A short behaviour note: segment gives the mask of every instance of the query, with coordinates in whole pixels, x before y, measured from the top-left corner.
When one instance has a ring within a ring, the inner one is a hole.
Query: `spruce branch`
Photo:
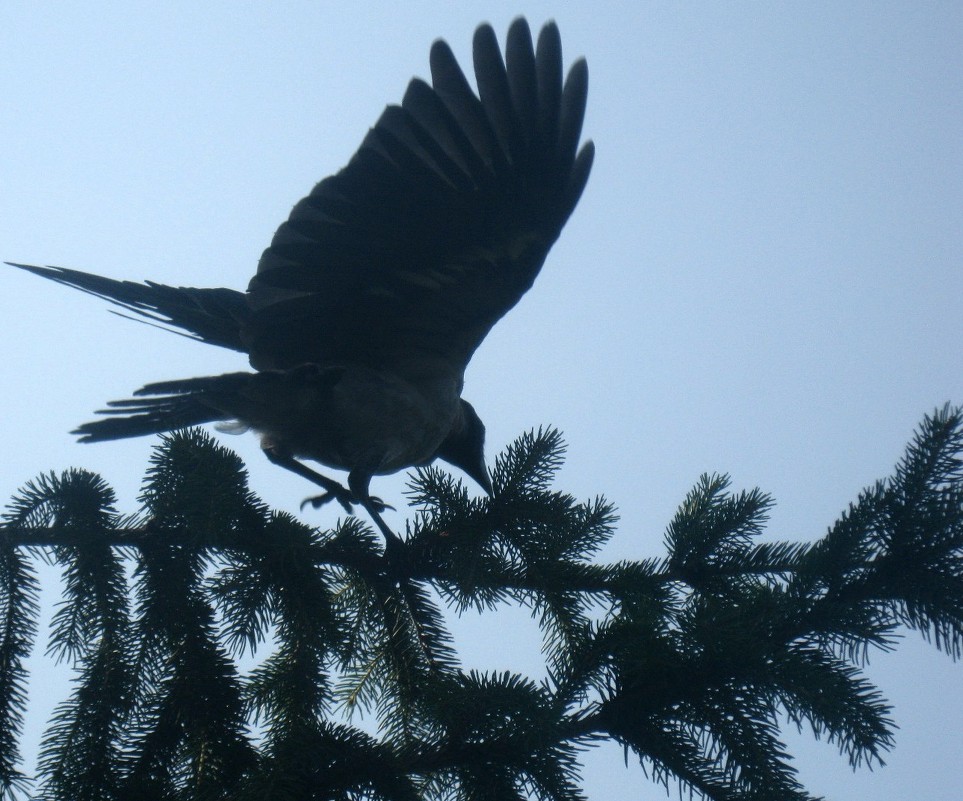
[[[23,662],[29,657],[37,632],[37,619],[39,612],[39,586],[34,568],[23,552],[5,542],[0,549],[0,613],[3,617],[0,632],[0,798],[13,799],[26,792],[30,784],[19,768],[20,762],[19,738],[22,733],[28,694],[28,673]],[[8,523],[13,516],[9,514],[5,518]]]
[[[390,555],[371,527],[352,517],[325,533],[269,509],[250,492],[241,461],[198,431],[167,437],[153,457],[138,517],[121,517],[107,484],[83,470],[39,477],[16,496],[0,530],[0,610],[4,614],[0,655],[0,785],[8,797],[25,787],[17,751],[26,687],[23,661],[35,640],[37,587],[30,558],[40,554],[62,568],[65,601],[52,624],[50,652],[76,666],[79,682],[48,728],[40,765],[46,798],[389,799],[537,798],[580,801],[578,751],[609,738],[631,750],[654,778],[711,799],[807,799],[779,733],[784,719],[835,744],[853,765],[880,763],[893,738],[889,706],[861,669],[872,649],[893,647],[898,626],[915,628],[955,659],[963,648],[963,413],[947,407],[926,418],[891,478],[866,489],[822,538],[812,543],[757,542],[772,501],[761,491],[732,492],[727,476],[705,474],[691,491],[666,531],[666,557],[601,565],[591,558],[615,532],[616,512],[601,497],[584,503],[551,488],[565,448],[553,428],[524,435],[500,456],[494,471],[495,498],[474,500],[457,481],[433,468],[418,471],[409,490],[419,511]],[[511,602],[530,607],[543,633],[548,679],[539,684],[518,674],[463,671],[438,600],[459,612]],[[381,727],[378,738],[336,719],[351,711],[374,712]],[[246,672],[238,660],[261,660]]]

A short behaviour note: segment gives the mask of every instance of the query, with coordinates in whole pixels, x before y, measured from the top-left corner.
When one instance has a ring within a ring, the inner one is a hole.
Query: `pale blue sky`
[[[736,489],[759,485],[777,498],[770,532],[781,539],[817,538],[862,487],[888,474],[922,415],[948,400],[963,403],[963,269],[963,4],[914,2],[770,4],[605,2],[209,3],[38,3],[7,0],[0,7],[0,257],[175,284],[244,287],[275,228],[317,180],[344,165],[386,103],[399,101],[411,75],[427,76],[431,40],[444,36],[465,65],[476,23],[490,20],[502,39],[512,17],[523,12],[536,30],[549,17],[558,21],[567,63],[584,54],[591,70],[586,132],[598,146],[595,169],[583,198],[530,295],[494,330],[469,367],[466,392],[488,425],[490,458],[522,431],[549,422],[564,430],[570,451],[558,486],[585,498],[601,492],[618,505],[623,520],[605,559],[660,555],[664,525],[701,471],[730,471]],[[39,471],[80,465],[102,473],[132,510],[151,441],[77,446],[66,433],[109,399],[126,396],[147,381],[244,369],[243,358],[115,318],[91,298],[10,270],[0,273],[7,346],[2,366],[5,427],[0,492],[4,498]],[[963,669],[910,635],[898,654],[874,659],[870,673],[893,703],[900,728],[887,768],[853,774],[833,748],[792,737],[809,790],[833,798],[957,800],[957,764],[963,749]],[[527,616],[508,613],[467,621],[458,629],[472,667],[523,669],[539,663]],[[665,797],[613,748],[587,758],[586,783],[592,801]],[[252,437],[225,438],[248,462],[254,488],[273,505],[292,510],[311,488],[266,463]],[[400,499],[401,480],[379,479],[373,490],[388,501]],[[34,701],[38,720],[55,694],[45,690]],[[310,517],[320,526],[334,521],[331,507]]]

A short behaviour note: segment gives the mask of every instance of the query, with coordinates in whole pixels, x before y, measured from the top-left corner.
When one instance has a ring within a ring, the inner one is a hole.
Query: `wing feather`
[[[359,363],[405,373],[427,365],[459,376],[489,330],[528,290],[585,186],[593,156],[591,142],[578,151],[587,93],[587,67],[578,60],[563,83],[560,37],[554,23],[544,26],[535,49],[526,21],[517,19],[509,29],[504,61],[493,30],[485,24],[475,32],[473,54],[477,96],[445,42],[436,42],[431,49],[431,85],[414,78],[399,106],[388,106],[345,169],[321,182],[294,209],[262,257],[248,293],[253,311],[243,335],[257,369],[288,368],[304,363]]]
[[[530,29],[526,23],[511,26],[506,43],[506,75],[511,97],[511,106],[517,121],[516,130],[523,140],[525,149],[530,149],[537,139],[539,106],[537,70]]]

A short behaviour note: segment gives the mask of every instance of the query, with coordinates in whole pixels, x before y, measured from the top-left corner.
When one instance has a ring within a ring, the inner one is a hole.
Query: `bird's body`
[[[245,353],[255,371],[164,382],[145,386],[130,400],[112,402],[102,418],[77,429],[83,441],[97,441],[160,432],[212,421],[235,420],[260,433],[265,452],[274,461],[320,484],[343,504],[367,503],[369,478],[445,458],[491,491],[483,450],[484,425],[461,395],[467,363],[489,330],[529,289],[585,186],[593,157],[591,142],[578,149],[588,87],[584,60],[576,63],[563,83],[560,40],[554,24],[544,26],[535,49],[526,21],[518,19],[510,27],[504,62],[490,26],[476,30],[474,49],[476,97],[445,42],[436,42],[431,51],[432,85],[413,79],[400,106],[388,106],[345,169],[319,183],[278,229],[245,292],[121,281],[63,268],[15,265],[106,299],[141,318],[199,340]],[[349,473],[349,491],[297,462],[305,458]]]
[[[372,475],[389,474],[411,466],[430,462],[447,436],[460,425],[461,404],[457,385],[446,377],[412,382],[395,374],[360,366],[321,367],[312,363],[288,370],[270,370],[252,374],[244,372],[147,385],[139,394],[151,393],[145,398],[119,402],[110,410],[120,416],[97,422],[93,435],[131,435],[132,421],[143,421],[146,433],[181,415],[190,425],[217,420],[238,420],[261,435],[262,448],[287,456],[312,459],[333,468],[348,471],[357,469]]]
[[[316,386],[314,375],[293,393],[291,413],[278,415],[271,402],[261,405],[273,418],[260,423],[251,417],[253,428],[262,431],[262,444],[298,457],[309,458],[345,472],[358,469],[373,475],[390,474],[411,466],[429,463],[453,428],[460,410],[458,386],[447,377],[413,382],[392,374],[361,367],[334,369],[339,374],[330,389],[321,376],[321,386]],[[327,424],[317,425],[320,419],[328,420]]]

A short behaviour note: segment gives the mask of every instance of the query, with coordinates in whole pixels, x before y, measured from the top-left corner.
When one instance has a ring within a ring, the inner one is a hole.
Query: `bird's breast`
[[[443,376],[414,381],[393,374],[362,367],[343,367],[333,375],[330,367],[313,371],[302,367],[288,374],[305,373],[301,378],[288,380],[283,404],[272,404],[280,413],[255,425],[269,443],[299,457],[312,459],[330,467],[349,471],[358,469],[375,474],[392,473],[430,460],[450,430],[459,408],[458,381]]]

